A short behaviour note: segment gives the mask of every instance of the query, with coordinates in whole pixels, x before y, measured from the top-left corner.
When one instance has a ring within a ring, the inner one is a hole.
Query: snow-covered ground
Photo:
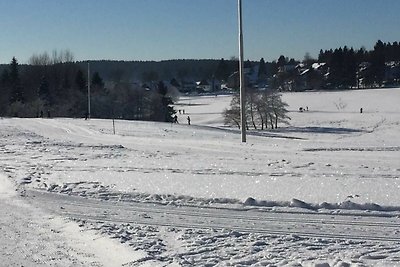
[[[8,265],[115,266],[329,266],[400,266],[400,123],[400,88],[338,92],[285,93],[282,98],[289,104],[291,124],[274,130],[248,132],[247,143],[241,143],[238,129],[224,127],[221,113],[230,103],[231,96],[182,97],[176,108],[181,110],[178,124],[115,120],[115,136],[111,120],[51,119],[0,119],[0,230],[7,235],[0,237],[0,259]],[[306,112],[299,112],[299,107],[308,108]],[[191,125],[187,125],[186,117],[191,117]]]

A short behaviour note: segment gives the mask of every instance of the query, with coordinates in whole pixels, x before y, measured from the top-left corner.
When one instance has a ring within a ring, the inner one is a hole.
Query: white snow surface
[[[240,143],[240,130],[223,125],[222,111],[228,107],[231,99],[230,95],[182,97],[174,109],[183,111],[178,116],[179,124],[115,120],[115,135],[112,120],[59,118],[51,119],[0,118],[0,229],[8,234],[0,238],[0,259],[8,265],[105,266],[378,266],[400,266],[400,104],[400,88],[333,92],[284,93],[283,98],[289,105],[290,124],[273,130],[249,130],[246,143]],[[299,113],[299,106],[309,110]],[[191,125],[187,125],[187,116],[191,117]]]

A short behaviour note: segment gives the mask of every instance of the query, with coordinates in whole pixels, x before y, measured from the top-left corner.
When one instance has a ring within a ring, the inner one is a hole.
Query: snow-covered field
[[[176,108],[186,112],[178,114],[180,124],[126,121],[115,120],[115,136],[111,120],[53,119],[0,119],[0,228],[3,234],[0,238],[0,259],[9,266],[80,266],[335,266],[400,266],[400,88],[338,92],[285,93],[282,98],[289,104],[291,124],[275,130],[248,132],[247,143],[241,143],[238,129],[224,127],[221,111],[229,105],[231,96],[182,97]],[[186,124],[187,115],[191,118],[191,126]],[[299,107],[308,108],[307,112],[299,112]]]

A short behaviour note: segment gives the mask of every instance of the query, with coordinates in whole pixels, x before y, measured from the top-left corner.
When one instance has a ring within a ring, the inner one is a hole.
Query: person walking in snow
[[[187,118],[188,125],[192,124],[191,123],[191,120],[189,115]]]

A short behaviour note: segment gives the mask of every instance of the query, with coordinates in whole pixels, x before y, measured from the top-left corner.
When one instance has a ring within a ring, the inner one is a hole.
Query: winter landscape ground
[[[400,266],[400,88],[335,92],[284,93],[283,98],[289,105],[290,125],[267,131],[248,131],[248,143],[241,143],[239,130],[223,126],[222,110],[229,105],[231,96],[182,97],[175,109],[185,109],[185,114],[179,114],[179,124],[115,120],[115,135],[110,120],[61,118],[43,119],[0,118],[0,265],[9,266]],[[299,112],[299,107],[308,107],[308,112]],[[185,124],[188,114],[193,125]]]

